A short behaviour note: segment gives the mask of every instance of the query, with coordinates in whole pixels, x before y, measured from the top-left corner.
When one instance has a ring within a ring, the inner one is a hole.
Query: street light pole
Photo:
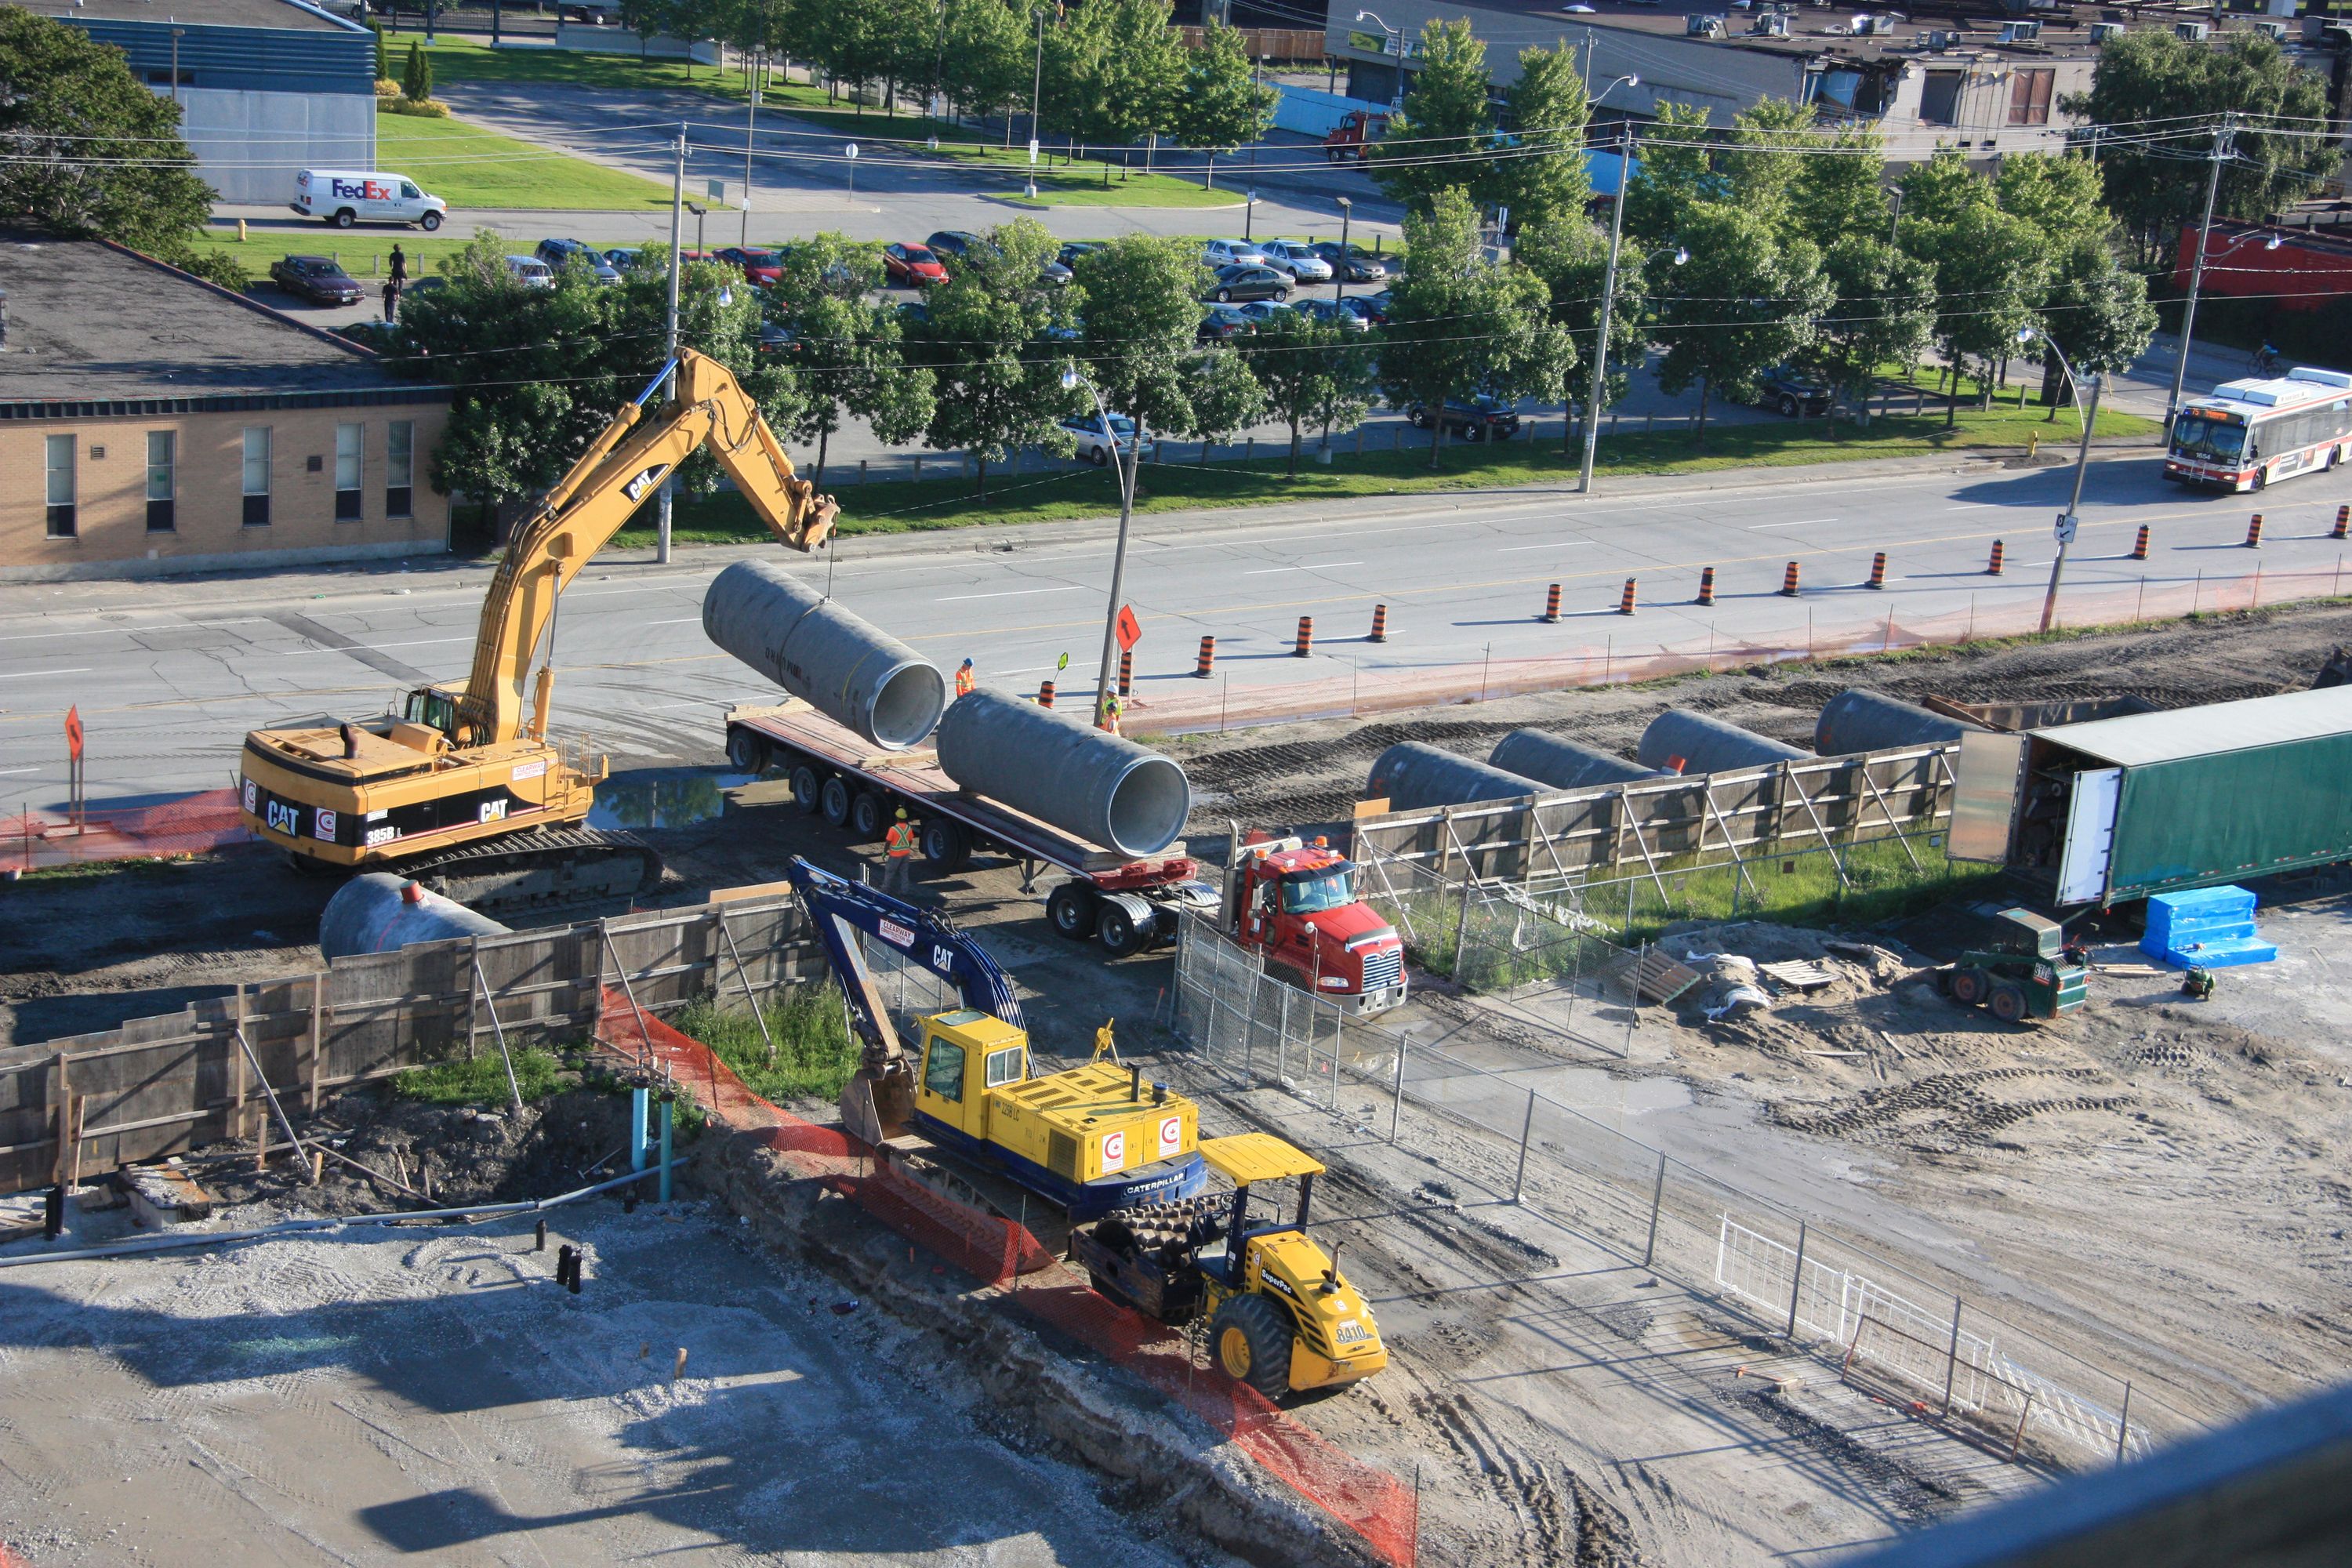
[[[683,208],[683,182],[687,146],[686,126],[680,124],[674,146],[673,217],[671,226],[667,300],[666,361],[674,367],[677,354],[679,335],[679,300]],[[669,563],[672,554],[673,485],[671,477],[665,476],[657,504],[657,563]],[[666,396],[675,395],[675,371],[673,367]]]
[[[1254,241],[1254,210],[1258,199],[1258,193],[1254,189],[1247,193],[1245,205],[1245,226],[1244,238],[1246,243]]]
[[[1062,378],[1066,391],[1084,384],[1096,405],[1105,435],[1118,461],[1120,479],[1120,512],[1101,650],[1094,717],[1097,727],[1104,727],[1109,701],[1115,690],[1114,660],[1117,622],[1121,605],[1124,569],[1140,449],[1146,437],[1144,421],[1138,416],[1130,452],[1121,453],[1116,429],[1100,393],[1090,380],[1071,369]]]
[[[1039,141],[1039,121],[1042,92],[1042,53],[1044,14],[1042,7],[1035,12],[1035,54],[1033,79],[1033,93],[1029,144],[1029,170],[1025,195],[1034,201],[1037,195],[1035,171]]]
[[[1622,122],[1618,186],[1612,208],[1606,270],[1588,393],[1582,458],[1580,469],[1579,494],[1591,494],[1597,452],[1598,422],[1605,386],[1608,341],[1612,326],[1614,293],[1622,243],[1622,219],[1630,185],[1633,129],[1631,120]]]
[[[749,97],[745,155],[745,170],[742,202],[742,230],[740,243],[744,248],[749,249],[749,226],[751,208],[751,195],[754,171],[753,166],[754,137],[757,111],[762,94],[759,66],[755,58],[753,79]]]
[[[2069,546],[2079,524],[2078,509],[2085,480],[2087,459],[2104,380],[2103,373],[2095,372],[2090,380],[2087,407],[2078,393],[2074,397],[2084,420],[2067,509],[2061,518],[2056,532],[2058,549],[2054,556],[2039,628],[2045,633],[2051,628]],[[2055,342],[2034,328],[2026,328],[2017,334],[2021,344],[2039,337],[2057,358],[2071,392],[2080,384],[2073,366]]]
[[[186,31],[184,27],[173,26],[171,30],[173,100],[175,105],[184,108],[180,85],[179,57],[180,40]]]
[[[2215,134],[2196,258],[2193,266],[2190,289],[2185,303],[2179,353],[2168,399],[2164,437],[2168,440],[2181,398],[2191,346],[2195,321],[2222,164],[2231,154],[2235,112],[2224,112],[2222,124]]]
[[[1349,196],[1341,195],[1337,199],[1342,215],[1342,230],[1339,247],[1339,258],[1333,270],[1335,303],[1344,300],[1345,287],[1350,267],[1349,243],[1352,202]]]

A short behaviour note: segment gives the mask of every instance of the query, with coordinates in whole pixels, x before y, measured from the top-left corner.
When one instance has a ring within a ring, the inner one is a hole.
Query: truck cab
[[[1362,161],[1366,145],[1381,139],[1388,131],[1390,116],[1368,110],[1349,110],[1324,139],[1327,159],[1332,162]]]
[[[1393,927],[1356,897],[1354,865],[1319,838],[1309,844],[1296,837],[1277,838],[1260,833],[1239,844],[1234,855],[1227,928],[1234,939],[1263,952],[1268,972],[1296,986],[1366,1014],[1386,1011],[1406,1000],[1402,942]]]

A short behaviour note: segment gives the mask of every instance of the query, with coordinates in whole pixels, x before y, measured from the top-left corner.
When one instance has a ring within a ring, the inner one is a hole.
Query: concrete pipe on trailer
[[[947,703],[947,682],[939,669],[909,647],[873,626],[771,561],[745,560],[727,567],[707,590],[701,616],[706,635],[716,645],[877,746],[898,752],[916,746],[930,734]]]
[[[1870,690],[1851,688],[1830,700],[1821,710],[1814,731],[1815,752],[1825,756],[1956,742],[1969,732],[1983,732],[1981,727]]]
[[[1507,735],[1490,753],[1489,765],[1530,779],[1558,790],[1638,782],[1666,775],[1662,769],[1650,768],[1612,753],[1530,729],[1522,729]]]
[[[1377,758],[1368,777],[1365,798],[1387,798],[1392,811],[1411,811],[1547,794],[1548,786],[1538,781],[1421,742],[1406,742],[1391,746]]]
[[[379,872],[361,875],[345,883],[328,902],[320,917],[319,947],[327,960],[359,954],[392,952],[415,943],[507,933],[511,928],[425,888],[405,877]]]
[[[1156,854],[1181,837],[1192,805],[1189,783],[1177,763],[1135,743],[1094,728],[1076,713],[1049,710],[985,687],[954,702],[939,723],[935,743],[940,768],[959,785],[1098,845],[1135,857]]]
[[[1679,758],[1679,772],[1696,774],[1765,766],[1810,757],[1811,753],[1701,713],[1672,708],[1659,714],[1646,728],[1637,747],[1637,759],[1648,767],[1674,770]]]

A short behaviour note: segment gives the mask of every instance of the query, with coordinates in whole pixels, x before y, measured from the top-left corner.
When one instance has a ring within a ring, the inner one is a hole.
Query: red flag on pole
[[[79,717],[78,705],[70,706],[64,722],[64,728],[68,745],[69,757],[72,762],[79,763],[82,760],[84,749],[84,731],[82,723]]]
[[[1122,652],[1130,651],[1139,639],[1141,634],[1139,623],[1130,605],[1122,606],[1117,618],[1115,630],[1117,643]]]

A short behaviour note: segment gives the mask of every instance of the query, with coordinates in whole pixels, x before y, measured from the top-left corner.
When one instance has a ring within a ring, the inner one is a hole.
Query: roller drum
[[[1672,770],[1675,757],[1682,759],[1681,772],[1695,774],[1761,767],[1810,757],[1811,753],[1698,712],[1672,709],[1660,713],[1646,729],[1637,749],[1638,761],[1650,767]]]
[[[319,946],[328,960],[357,954],[392,952],[414,943],[508,933],[510,928],[395,874],[378,872],[354,877],[334,894],[321,913]]]
[[[745,559],[720,572],[706,593],[701,621],[711,642],[876,745],[897,752],[919,744],[936,726],[947,701],[947,682],[936,667],[902,642],[874,626],[771,561]]]
[[[982,689],[953,702],[939,723],[935,743],[940,768],[959,785],[1087,840],[1135,858],[1156,854],[1181,837],[1192,804],[1189,783],[1177,763],[1135,743],[1097,729],[1075,712],[1050,710],[992,689]]]
[[[1870,690],[1851,688],[1830,700],[1821,710],[1814,731],[1815,750],[1825,756],[1956,742],[1969,732],[1982,732],[1979,726]]]
[[[1663,770],[1644,766],[1612,753],[1528,728],[1513,731],[1497,743],[1488,759],[1490,766],[1538,781],[1554,789],[1573,789],[1643,781],[1665,775]]]
[[[1388,747],[1372,764],[1366,788],[1366,799],[1387,798],[1391,810],[1408,811],[1548,794],[1548,785],[1532,779],[1422,742],[1406,742]]]

